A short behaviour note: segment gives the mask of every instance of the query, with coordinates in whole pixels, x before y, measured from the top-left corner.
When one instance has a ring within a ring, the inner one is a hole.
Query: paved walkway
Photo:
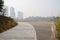
[[[0,34],[0,40],[36,40],[36,34],[35,36],[36,33],[32,25],[25,23],[19,23],[17,26],[7,31]]]
[[[53,24],[48,22],[27,22],[33,25],[37,33],[36,32],[37,36],[37,40],[51,40],[53,38],[54,40],[53,36],[52,38],[51,35],[54,36],[54,34],[52,34],[52,32],[51,28],[53,28]]]

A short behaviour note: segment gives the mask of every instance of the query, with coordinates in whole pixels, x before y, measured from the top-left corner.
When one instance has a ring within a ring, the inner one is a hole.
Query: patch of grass
[[[16,21],[9,17],[3,16],[0,15],[0,33],[1,33],[8,30],[9,29],[16,26],[17,25]]]
[[[60,18],[57,18],[55,25],[56,25],[57,35],[58,40],[60,40]]]

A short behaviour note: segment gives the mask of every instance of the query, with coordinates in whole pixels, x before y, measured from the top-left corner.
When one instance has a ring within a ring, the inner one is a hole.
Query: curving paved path
[[[37,33],[36,32],[37,36],[37,40],[51,40],[55,38],[50,36],[52,35],[53,36],[54,36],[53,31],[52,32],[53,26],[55,24],[51,24],[54,22],[52,22],[40,21],[41,22],[37,21],[39,22],[26,22],[32,24],[34,27]],[[51,28],[52,28],[52,29],[51,30]]]
[[[19,22],[19,24],[13,28],[0,34],[0,40],[36,40],[36,34],[35,30],[32,25],[31,25],[27,23],[25,23]]]

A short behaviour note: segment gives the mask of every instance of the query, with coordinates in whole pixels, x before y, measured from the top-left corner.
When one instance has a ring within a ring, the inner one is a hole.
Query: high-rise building
[[[16,18],[15,10],[12,6],[10,9],[10,15],[12,18]]]
[[[19,11],[18,10],[17,18],[20,20],[24,19],[23,18],[23,12]]]

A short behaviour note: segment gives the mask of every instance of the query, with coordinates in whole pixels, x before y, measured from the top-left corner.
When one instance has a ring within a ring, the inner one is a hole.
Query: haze
[[[5,1],[4,5],[7,5],[9,7],[14,7],[17,15],[17,11],[22,11],[24,14],[24,18],[31,16],[36,16],[47,17],[56,16],[60,16],[60,10],[59,12],[60,8],[60,0],[3,0]]]

